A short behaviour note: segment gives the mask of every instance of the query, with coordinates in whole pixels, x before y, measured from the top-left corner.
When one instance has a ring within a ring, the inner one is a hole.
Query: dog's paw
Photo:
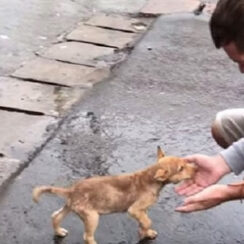
[[[67,230],[63,228],[60,228],[55,231],[55,235],[56,235],[60,237],[65,237],[68,233],[68,231]]]
[[[149,230],[140,231],[140,238],[141,240],[146,239],[155,239],[157,236],[158,235],[156,231],[152,229],[147,229]]]
[[[147,237],[151,239],[155,239],[156,238],[158,234],[155,230],[151,229],[149,229],[146,234]]]

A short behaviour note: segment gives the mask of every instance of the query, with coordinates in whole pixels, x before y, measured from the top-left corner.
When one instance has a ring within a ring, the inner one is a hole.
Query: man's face
[[[229,57],[232,61],[238,64],[240,72],[243,73],[244,73],[244,53],[240,53],[237,48],[234,42],[229,43],[228,45],[224,45],[223,48]]]

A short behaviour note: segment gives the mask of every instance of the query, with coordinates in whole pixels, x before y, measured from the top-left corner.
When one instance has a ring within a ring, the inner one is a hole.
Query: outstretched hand
[[[213,185],[208,187],[199,193],[196,194],[185,199],[183,205],[177,208],[176,207],[176,211],[187,213],[189,212],[198,211],[211,208],[216,206],[227,200],[231,199],[233,189],[226,185]]]
[[[215,183],[221,179],[224,175],[230,172],[230,169],[224,160],[221,155],[211,156],[209,156],[198,154],[194,155],[192,155],[185,158],[188,162],[196,164],[197,168],[197,171],[193,178],[193,179],[185,181],[179,186],[175,188],[175,190],[178,194],[183,195],[189,196],[191,195],[199,192],[205,188]]]

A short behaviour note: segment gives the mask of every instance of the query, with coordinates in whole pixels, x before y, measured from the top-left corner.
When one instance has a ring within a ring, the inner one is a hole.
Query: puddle
[[[133,23],[132,25],[135,30],[141,31],[146,30],[147,26],[147,25],[141,22],[136,22],[138,23]]]

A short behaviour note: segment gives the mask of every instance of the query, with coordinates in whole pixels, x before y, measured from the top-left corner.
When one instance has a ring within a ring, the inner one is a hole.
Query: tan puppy
[[[123,212],[128,211],[129,214],[138,221],[140,227],[139,231],[141,239],[148,238],[152,239],[157,236],[157,232],[151,229],[151,221],[147,214],[147,210],[151,205],[155,203],[163,186],[168,183],[178,183],[179,181],[188,179],[192,177],[195,171],[195,167],[184,160],[176,157],[164,157],[162,150],[158,146],[158,158],[155,164],[143,170],[134,173],[115,176],[108,176],[94,177],[79,181],[69,188],[63,188],[48,186],[44,186],[36,187],[33,191],[33,201],[38,202],[39,198],[42,193],[51,193],[66,198],[66,205],[62,208],[52,214],[52,221],[55,234],[63,237],[69,232],[59,226],[64,217],[71,211],[75,212],[83,220],[85,228],[84,239],[86,244],[96,244],[94,234],[97,227],[100,214],[107,214],[117,212]]]

